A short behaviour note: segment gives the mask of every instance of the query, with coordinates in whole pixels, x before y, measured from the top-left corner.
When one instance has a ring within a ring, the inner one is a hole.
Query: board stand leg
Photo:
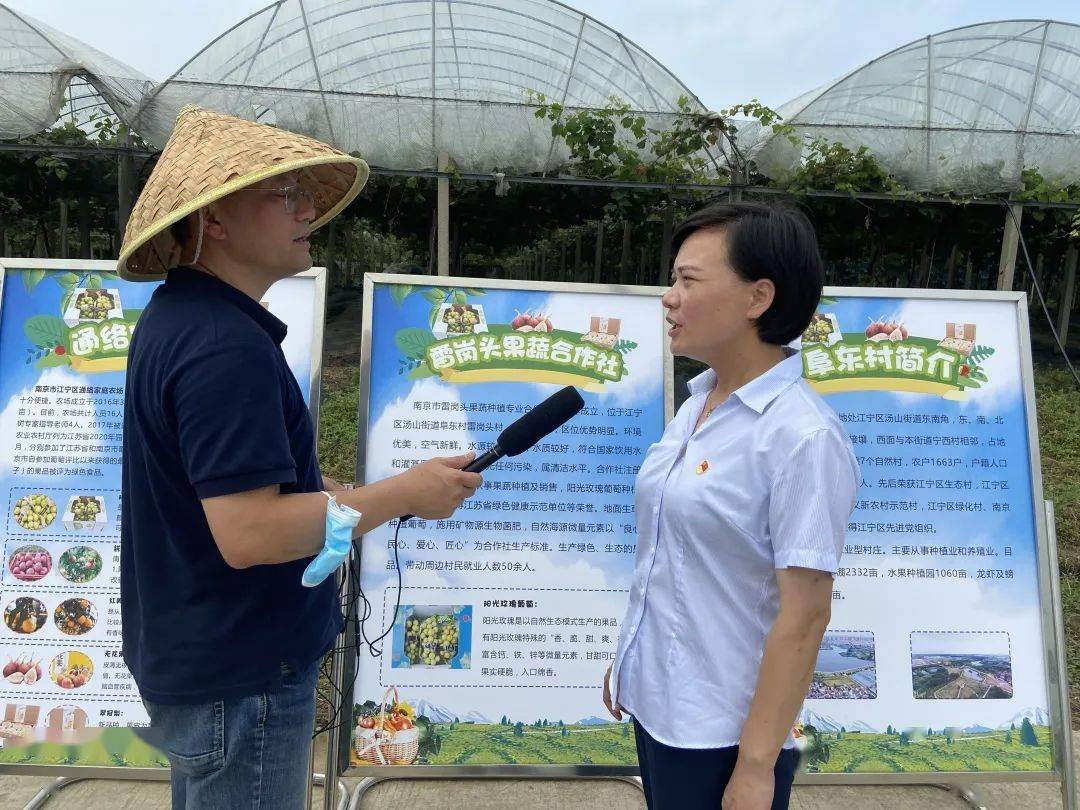
[[[1066,810],[1074,810],[1078,807],[1076,791],[1076,771],[1073,748],[1068,673],[1065,656],[1065,628],[1063,614],[1057,548],[1056,518],[1053,501],[1046,500],[1044,504],[1047,533],[1047,564],[1049,569],[1050,601],[1052,609],[1055,660],[1049,665],[1055,669],[1050,680],[1057,690],[1056,702],[1058,716],[1053,742],[1058,766],[1061,772],[1062,807]],[[1056,704],[1052,694],[1050,701],[1052,711]]]
[[[25,805],[23,810],[41,810],[51,798],[64,788],[77,782],[90,780],[96,777],[90,776],[75,776],[71,777],[60,777],[44,787]],[[345,810],[348,800],[348,788],[340,779],[337,783],[337,799],[336,810]],[[324,774],[314,773],[311,784],[317,786],[325,786],[326,780]]]
[[[355,789],[349,802],[347,810],[359,810],[361,802],[368,791],[380,783],[397,779],[427,780],[433,778],[422,776],[370,776],[362,779]],[[551,779],[580,779],[603,780],[611,779],[632,785],[643,792],[643,786],[640,778],[631,776],[602,777],[547,777]],[[460,776],[442,777],[450,780],[469,779],[504,779],[509,778],[506,774],[489,776],[465,775]],[[542,779],[546,777],[524,777]],[[514,781],[522,781],[520,778]]]
[[[325,775],[320,773],[314,773],[312,779],[312,786],[322,786],[330,795],[330,801],[334,802],[334,807],[338,810],[345,810],[348,803],[349,797],[348,789],[344,782],[339,779],[336,783],[336,790],[331,792],[327,786],[327,780]]]
[[[64,788],[74,783],[86,780],[90,777],[59,777],[50,784],[45,786],[25,805],[24,810],[38,810],[43,807],[50,798]]]
[[[946,791],[962,800],[969,807],[973,810],[988,810],[981,798],[972,787],[958,784],[938,784],[933,786]]]

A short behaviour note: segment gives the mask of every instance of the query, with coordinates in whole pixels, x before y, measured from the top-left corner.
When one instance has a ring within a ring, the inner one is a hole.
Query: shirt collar
[[[801,354],[790,347],[784,347],[785,359],[735,391],[732,396],[736,397],[744,404],[760,414],[785,390],[802,377],[803,371]],[[688,382],[688,387],[692,395],[707,394],[716,386],[716,374],[712,369],[708,369]]]
[[[271,313],[266,308],[243,292],[229,284],[207,273],[183,265],[170,270],[166,278],[166,285],[181,289],[195,289],[204,294],[219,296],[229,301],[255,321],[279,346],[287,335],[287,325]]]

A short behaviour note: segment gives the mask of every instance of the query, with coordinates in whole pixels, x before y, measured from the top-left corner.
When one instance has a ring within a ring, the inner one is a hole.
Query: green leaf
[[[99,277],[105,280],[119,280],[119,276],[116,272],[105,271],[97,273]]]
[[[70,356],[66,354],[62,355],[58,355],[53,351],[42,358],[35,364],[37,368],[46,368],[70,365]]]
[[[24,331],[29,340],[35,345],[44,348],[53,348],[64,343],[67,336],[67,328],[62,319],[56,316],[38,315],[27,319],[24,324]]]
[[[86,287],[93,289],[100,288],[102,287],[102,283],[99,277],[94,274],[92,274],[88,277]]]
[[[414,287],[411,285],[399,284],[401,285],[392,285],[390,291],[391,297],[395,304],[400,307],[406,297],[414,291]]]
[[[70,290],[77,286],[79,279],[78,275],[72,272],[68,272],[55,276],[55,279],[58,284],[66,290]]]
[[[467,304],[467,296],[465,292],[461,290],[455,290],[452,294],[452,302],[458,304]]]
[[[25,287],[28,293],[33,291],[37,284],[44,278],[46,271],[42,269],[33,269],[22,272],[22,279]]]
[[[431,331],[413,327],[399,330],[395,335],[395,343],[400,352],[407,357],[424,360],[426,347],[435,342],[435,338]]]
[[[466,288],[465,292],[469,295],[474,296],[482,296],[486,294],[484,290],[473,288]]]
[[[407,376],[411,379],[421,379],[434,376],[434,371],[433,373],[425,362],[411,371]]]
[[[440,305],[444,300],[446,296],[446,291],[439,288],[426,290],[423,294],[423,297],[431,303],[435,305]]]

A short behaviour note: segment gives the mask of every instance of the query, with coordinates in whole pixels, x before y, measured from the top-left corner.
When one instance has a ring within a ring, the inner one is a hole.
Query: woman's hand
[[[603,681],[603,701],[605,706],[609,712],[616,720],[621,721],[623,708],[617,703],[612,704],[611,690],[610,692],[609,680],[612,672],[613,664],[606,669]]]
[[[775,779],[774,768],[767,766],[751,766],[739,760],[725,790],[721,806],[722,810],[770,810],[775,790]]]

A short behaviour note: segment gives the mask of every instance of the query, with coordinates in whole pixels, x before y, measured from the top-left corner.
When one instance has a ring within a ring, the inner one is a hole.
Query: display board
[[[366,281],[360,436],[363,481],[380,480],[429,458],[489,449],[503,428],[564,385],[576,385],[587,405],[579,415],[526,453],[500,462],[485,472],[485,486],[449,520],[409,521],[401,527],[397,551],[403,586],[396,619],[397,576],[394,569],[393,526],[386,525],[364,536],[361,585],[374,610],[365,630],[369,639],[388,631],[378,658],[361,644],[353,685],[349,733],[342,735],[354,769],[419,768],[484,764],[573,767],[579,772],[634,773],[637,761],[630,727],[605,716],[596,688],[612,658],[634,563],[633,482],[641,462],[671,416],[669,359],[659,289],[369,275]]]
[[[139,317],[158,283],[125,282],[115,275],[113,261],[0,260],[0,499],[5,506],[0,584],[0,664],[4,665],[0,688],[0,773],[38,769],[119,776],[144,769],[168,768],[167,758],[141,741],[132,730],[149,722],[136,688],[121,658],[120,576],[120,488],[125,372],[128,347]],[[291,328],[282,348],[317,418],[325,292],[323,270],[314,270],[274,285],[262,303]]]
[[[353,674],[350,728],[338,743],[354,774],[576,773],[617,775],[636,772],[632,729],[608,719],[601,702],[600,679],[615,649],[635,551],[632,488],[643,454],[662,431],[671,361],[663,347],[660,291],[375,275],[366,287],[359,443],[363,480],[378,480],[431,456],[486,449],[503,426],[576,374],[589,410],[530,454],[489,469],[483,490],[449,521],[409,522],[401,529],[402,608],[394,620],[395,582],[391,525],[364,537],[361,582],[373,609],[367,636],[389,631],[379,658],[362,648]],[[1051,596],[1057,576],[1043,506],[1026,306],[1022,294],[830,288],[801,342],[805,379],[835,408],[852,439],[863,477],[834,590],[832,618],[794,734],[805,755],[803,782],[866,782],[1057,778],[1067,769],[1061,757],[1068,717],[1061,700],[1060,608]],[[613,378],[551,362],[555,340],[563,339],[560,362],[598,337],[618,353]],[[537,322],[548,341],[530,358]]]
[[[831,291],[802,340],[804,376],[839,415],[852,440],[863,478],[835,586],[831,624],[822,645],[797,733],[807,752],[807,769],[822,773],[1047,773],[1054,769],[1053,725],[1063,722],[1050,687],[1047,650],[1054,647],[1052,613],[1046,569],[1046,539],[1025,303],[1020,294],[845,290]]]

